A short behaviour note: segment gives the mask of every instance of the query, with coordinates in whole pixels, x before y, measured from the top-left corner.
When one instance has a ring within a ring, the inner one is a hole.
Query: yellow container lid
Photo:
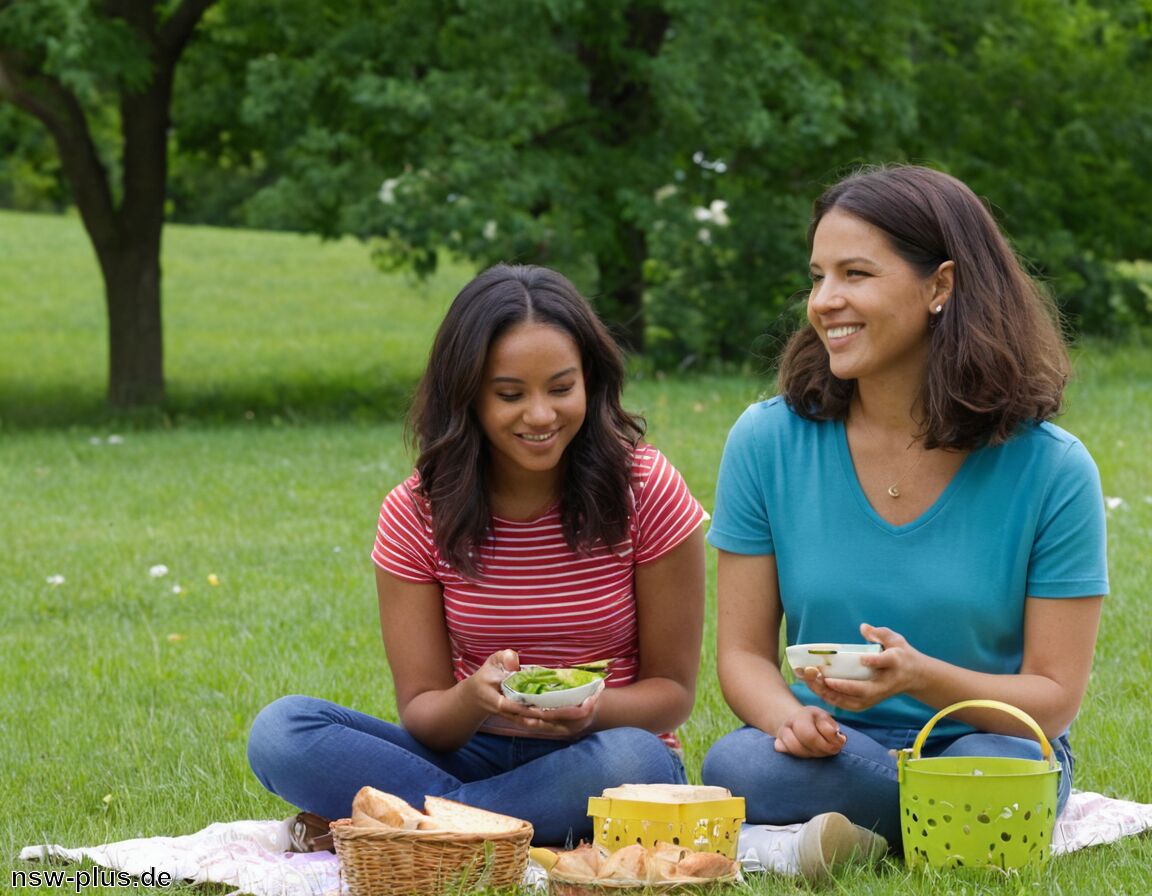
[[[745,801],[743,797],[732,797],[716,800],[673,803],[618,798],[590,797],[588,803],[588,814],[598,818],[610,818],[628,820],[641,820],[676,824],[693,823],[704,818],[733,817],[743,819],[745,815]]]

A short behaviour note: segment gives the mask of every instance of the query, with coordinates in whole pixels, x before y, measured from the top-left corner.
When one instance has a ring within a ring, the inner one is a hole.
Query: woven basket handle
[[[1040,743],[1043,759],[1047,760],[1051,768],[1056,768],[1057,764],[1050,743],[1037,723],[1031,716],[1014,706],[1000,701],[985,699],[973,699],[955,703],[941,710],[927,722],[918,735],[911,749],[911,759],[919,759],[922,747],[932,729],[941,718],[957,710],[968,708],[983,708],[1000,710],[1011,715],[1029,727]]]

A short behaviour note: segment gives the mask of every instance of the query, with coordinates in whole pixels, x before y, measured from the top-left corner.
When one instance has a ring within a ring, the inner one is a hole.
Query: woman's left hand
[[[877,627],[864,623],[859,627],[865,641],[882,644],[883,650],[878,654],[866,654],[861,657],[861,664],[873,670],[873,678],[869,680],[856,680],[837,678],[825,678],[816,667],[806,667],[797,675],[815,695],[828,704],[852,712],[864,711],[888,698],[905,692],[915,684],[923,655],[909,644],[903,636],[885,627]]]

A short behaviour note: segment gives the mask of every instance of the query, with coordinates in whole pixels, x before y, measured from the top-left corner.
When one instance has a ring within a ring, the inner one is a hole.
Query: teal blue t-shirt
[[[708,541],[716,548],[737,554],[775,555],[788,643],[859,642],[861,622],[892,628],[923,653],[968,669],[1000,674],[1018,673],[1022,659],[1024,598],[1066,598],[1104,595],[1108,590],[1104,505],[1098,471],[1084,445],[1060,427],[1047,423],[1025,426],[1010,442],[972,452],[935,503],[920,518],[894,527],[873,511],[856,477],[843,422],[815,422],[797,416],[780,396],[749,407],[733,426],[724,449]],[[887,727],[920,728],[936,711],[907,696],[893,697],[859,715],[823,704],[801,683],[792,688],[802,703],[822,706],[839,718]],[[970,728],[944,719],[933,733],[952,736]]]

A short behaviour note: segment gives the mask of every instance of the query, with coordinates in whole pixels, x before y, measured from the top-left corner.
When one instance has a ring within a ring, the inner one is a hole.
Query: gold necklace
[[[887,494],[895,500],[902,496],[898,486],[915,470],[926,451],[920,451],[916,456],[911,465],[906,468],[886,490]],[[859,413],[859,417],[873,443],[877,441],[875,436],[866,418],[858,398],[856,403]]]

